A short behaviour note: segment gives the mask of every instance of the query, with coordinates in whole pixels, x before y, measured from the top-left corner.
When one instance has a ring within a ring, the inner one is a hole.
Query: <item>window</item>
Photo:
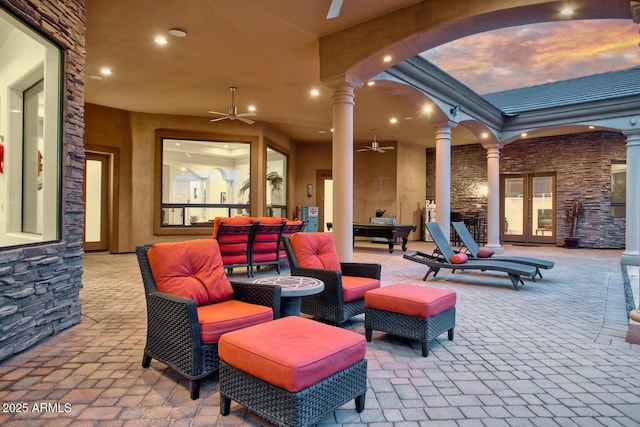
[[[0,64],[0,172],[0,247],[5,247],[59,240],[60,236],[60,187],[61,177],[60,167],[61,73],[62,54],[60,49],[49,41],[17,20],[11,15],[0,9],[0,56],[3,60]]]
[[[267,172],[266,179],[267,185],[266,198],[267,216],[287,217],[287,170],[288,156],[271,148],[267,147]]]
[[[622,161],[612,160],[611,169],[611,217],[626,217],[626,162]]]
[[[238,141],[223,141],[188,139],[160,135],[162,163],[161,179],[160,228],[166,229],[177,228],[212,227],[215,216],[227,217],[249,215],[250,209],[251,184],[250,175],[250,143]]]

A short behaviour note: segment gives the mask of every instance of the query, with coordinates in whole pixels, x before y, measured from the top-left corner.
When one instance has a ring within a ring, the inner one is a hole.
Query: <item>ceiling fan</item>
[[[392,146],[388,146],[380,147],[378,141],[377,143],[376,135],[378,131],[378,129],[373,129],[374,135],[373,141],[372,142],[370,146],[364,146],[363,148],[356,150],[359,152],[371,151],[375,152],[384,153],[386,149],[387,150],[392,150],[396,148]]]
[[[332,2],[326,18],[327,19],[333,19],[338,17],[342,6],[343,0],[332,0]]]
[[[209,121],[214,122],[228,119],[229,120],[236,120],[236,119],[248,124],[253,124],[254,121],[245,117],[252,116],[256,116],[255,112],[248,112],[237,114],[237,108],[235,105],[235,93],[237,89],[236,87],[230,87],[231,95],[231,105],[229,109],[228,113],[224,113],[213,111],[207,111],[211,114],[221,115],[222,117],[212,119]]]

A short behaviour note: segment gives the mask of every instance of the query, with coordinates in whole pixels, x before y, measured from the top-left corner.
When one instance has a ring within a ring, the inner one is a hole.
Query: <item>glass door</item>
[[[555,174],[523,174],[521,175],[505,175],[501,177],[501,219],[503,226],[501,232],[501,239],[506,242],[539,243],[555,243]]]

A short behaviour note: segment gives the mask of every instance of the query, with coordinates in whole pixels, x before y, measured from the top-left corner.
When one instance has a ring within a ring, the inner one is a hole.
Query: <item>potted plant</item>
[[[570,206],[565,210],[565,221],[569,226],[569,236],[564,238],[564,244],[566,248],[578,248],[579,239],[576,235],[577,229],[577,225],[579,217],[583,215],[584,207],[583,202],[577,199],[572,201]]]

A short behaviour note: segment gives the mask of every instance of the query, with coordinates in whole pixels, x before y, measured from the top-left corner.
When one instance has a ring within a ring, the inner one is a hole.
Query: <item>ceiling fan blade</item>
[[[384,150],[380,148],[376,150],[374,150],[380,153],[385,153],[385,150]]]
[[[213,114],[221,115],[223,116],[227,116],[227,113],[225,113],[214,111],[208,111],[208,113]]]
[[[256,116],[256,113],[254,112],[246,112],[244,113],[236,114],[236,117],[247,117]]]
[[[396,148],[392,146],[387,146],[385,147],[378,147],[379,150],[383,149],[386,150],[392,150]]]
[[[332,0],[332,2],[330,8],[326,17],[326,19],[333,19],[338,17],[342,6],[343,0]]]
[[[256,123],[253,120],[242,117],[241,118],[239,114],[237,117],[236,115],[237,120],[238,120],[251,125],[251,124]]]
[[[223,120],[230,119],[230,117],[226,116],[222,117],[209,120],[212,122],[215,122]]]
[[[368,147],[368,146],[357,150],[357,152],[374,151],[372,147]]]

